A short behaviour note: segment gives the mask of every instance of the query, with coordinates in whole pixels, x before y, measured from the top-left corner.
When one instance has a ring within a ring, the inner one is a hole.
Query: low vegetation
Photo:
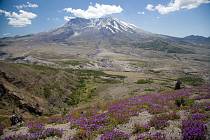
[[[140,79],[135,83],[140,84],[149,84],[153,83],[153,80],[151,79]]]
[[[37,115],[42,114],[46,115],[59,114],[65,114],[69,109],[69,108],[82,102],[88,102],[94,97],[98,95],[94,91],[100,86],[104,84],[120,83],[124,77],[116,75],[108,75],[101,71],[87,70],[61,69],[52,68],[47,66],[36,65],[28,64],[16,64],[12,63],[0,62],[0,81],[5,84],[1,86],[7,90],[5,91],[11,91],[11,97],[4,96],[0,104],[0,108],[7,110],[7,111],[0,113],[4,116],[0,116],[0,118],[4,123],[8,123],[8,119],[7,115],[12,113],[13,110],[19,110],[17,109],[25,110],[32,115]],[[23,96],[24,106],[21,101]],[[15,94],[14,90],[19,94]]]
[[[184,76],[178,79],[181,81],[185,84],[188,85],[196,86],[201,85],[204,83],[204,80],[200,77],[196,75],[188,75]]]
[[[54,129],[50,131],[44,127],[49,124],[41,125],[38,121],[37,124],[32,123],[28,126],[29,130],[28,134],[29,133],[36,133],[36,136],[39,132],[38,138],[43,138],[56,136],[58,137],[62,137],[64,133],[70,129],[77,128],[77,133],[69,138],[74,139],[94,139],[98,137],[102,140],[110,140],[114,139],[119,140],[127,140],[131,137],[135,137],[137,140],[142,139],[146,139],[165,140],[169,134],[164,130],[169,130],[170,122],[177,121],[182,123],[175,127],[183,133],[170,132],[175,136],[183,137],[183,139],[200,139],[205,140],[207,137],[206,124],[210,118],[207,117],[208,103],[200,103],[190,102],[193,100],[209,99],[209,96],[207,96],[210,90],[209,85],[204,85],[199,87],[193,88],[187,88],[179,90],[173,92],[149,94],[137,96],[105,104],[99,106],[100,105],[93,106],[88,108],[80,109],[76,109],[71,112],[67,115],[58,119],[54,119],[54,124],[66,123],[70,122],[71,126],[65,130]],[[140,119],[140,122],[136,121],[134,126],[132,127],[133,131],[128,133],[119,129],[119,125],[124,124],[129,124],[132,117],[137,117],[146,110],[151,116],[151,117],[147,123],[146,121],[144,125],[139,123],[144,120]],[[13,139],[27,137],[29,140],[32,139],[29,134],[18,135],[8,136],[4,139],[9,138]],[[185,119],[180,120],[180,116],[179,111],[187,112],[188,115],[184,115]],[[194,95],[198,92],[202,94],[199,99]],[[182,106],[177,106],[177,102],[180,98],[181,105]],[[153,131],[150,131],[151,127],[155,127]],[[192,99],[188,97],[195,97]],[[40,131],[42,132],[40,136]]]
[[[133,45],[138,47],[150,50],[160,51],[170,53],[177,53],[186,54],[190,54],[194,53],[193,50],[189,50],[185,49],[180,46],[181,47],[174,46],[171,44],[162,40],[154,40],[149,42],[143,43],[138,43]]]
[[[186,106],[193,105],[194,104],[194,100],[193,99],[189,99],[179,98],[180,99],[176,99],[175,102],[177,106],[177,107]]]
[[[155,91],[155,89],[151,88],[145,88],[144,91]]]
[[[58,69],[42,66],[37,66],[25,64],[12,64],[2,63],[0,68],[1,78],[6,83],[5,88],[10,91],[21,89],[20,95],[24,93],[30,107],[39,108],[44,108],[44,114],[42,116],[28,120],[23,125],[27,129],[22,133],[17,133],[14,135],[4,135],[2,130],[7,129],[8,124],[0,125],[0,134],[3,134],[1,138],[5,140],[25,139],[29,140],[36,139],[43,139],[55,137],[61,139],[70,133],[69,139],[93,139],[98,138],[102,140],[111,139],[127,140],[132,137],[135,139],[147,139],[164,140],[169,134],[165,131],[170,129],[171,123],[180,122],[176,127],[181,133],[172,132],[172,134],[188,139],[192,137],[195,139],[207,139],[206,125],[209,119],[207,114],[209,110],[209,104],[205,102],[199,102],[204,99],[209,99],[209,85],[198,86],[189,88],[184,88],[174,91],[163,91],[159,93],[151,93],[157,89],[148,86],[158,83],[156,79],[140,79],[135,83],[143,85],[134,85],[137,86],[144,86],[143,91],[152,92],[149,94],[145,94],[114,101],[102,102],[98,102],[94,99],[98,96],[96,91],[98,87],[104,84],[121,84],[125,76],[111,75],[107,74],[101,71],[65,69]],[[135,120],[135,124],[129,125],[135,118],[139,117],[145,112],[150,115],[148,117]],[[1,108],[9,106],[3,106],[3,103],[7,105],[9,100],[4,96],[2,99]],[[130,127],[128,131],[121,130],[121,125],[127,125]],[[81,104],[89,103],[92,99],[96,102],[90,105],[84,106],[78,106]],[[13,106],[18,108],[21,102],[14,102]],[[182,78],[182,81],[185,85],[188,78]],[[56,116],[52,116],[55,112],[62,115]],[[73,130],[77,132],[73,134],[68,132]],[[185,112],[184,117],[179,112]],[[16,131],[22,131],[18,127]],[[19,76],[21,72],[23,76]],[[0,118],[5,122],[5,119]],[[39,103],[38,105],[33,103]],[[5,114],[12,110],[11,109]]]

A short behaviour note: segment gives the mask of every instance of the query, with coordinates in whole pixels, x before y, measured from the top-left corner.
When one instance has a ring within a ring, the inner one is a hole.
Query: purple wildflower
[[[207,119],[207,115],[200,113],[194,113],[196,114],[192,114],[192,119],[195,120],[206,120]]]
[[[206,129],[207,129],[205,124],[204,123],[200,121],[190,120],[184,120],[182,123],[182,135],[184,140],[198,140],[196,139],[202,140],[206,140]]]
[[[118,130],[114,130],[106,132],[101,136],[100,140],[128,140],[130,136],[130,135]]]
[[[63,133],[63,130],[62,129],[48,128],[46,129],[41,131],[33,132],[35,133],[21,134],[13,135],[5,137],[3,140],[33,140],[42,139],[46,139],[48,137],[52,137],[56,136],[61,138]]]
[[[44,125],[42,123],[36,122],[29,122],[27,125],[28,128],[30,133],[33,133],[41,131],[44,129]]]

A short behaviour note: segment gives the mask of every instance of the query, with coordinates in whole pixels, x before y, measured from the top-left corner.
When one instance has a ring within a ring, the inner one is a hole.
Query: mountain
[[[103,41],[110,44],[120,44],[120,42],[125,43],[138,43],[136,44],[142,43],[146,43],[155,41],[156,42],[161,42],[178,45],[194,45],[192,44],[199,45],[197,44],[204,45],[210,45],[210,37],[197,36],[193,35],[188,36],[181,38],[152,33],[143,30],[134,25],[120,20],[116,18],[108,17],[89,19],[81,18],[77,17],[77,18],[70,19],[67,23],[60,27],[47,32],[40,33],[32,35],[21,36],[17,36],[10,38],[3,38],[0,40],[24,40],[37,41],[45,42],[66,43],[72,44],[73,43],[77,43],[82,41],[85,42],[91,42],[89,41],[98,42]]]
[[[194,35],[189,35],[191,36],[187,36],[183,38],[183,41],[191,43],[199,44],[204,45],[210,45],[210,37],[206,37]]]
[[[162,35],[154,34],[143,30],[130,23],[127,23],[118,19],[110,17],[103,17],[105,18],[89,19],[79,18],[75,18],[70,20],[63,26],[48,32],[37,34],[31,38],[37,42],[60,43],[64,43],[70,45],[76,45],[80,44],[82,45],[86,44],[90,44],[90,42],[96,46],[99,44],[103,44],[103,46],[110,46],[114,47],[123,46],[130,46],[134,47],[147,49],[172,53],[193,53],[191,49],[186,50],[183,46],[189,45],[189,43],[179,39],[179,38]]]
[[[70,27],[80,31],[82,30],[80,29],[87,30],[94,30],[105,31],[104,33],[108,32],[114,34],[120,32],[128,32],[132,33],[136,32],[137,27],[135,25],[129,24],[125,22],[119,20],[115,18],[107,17],[107,18],[89,19],[78,18],[72,19],[64,26],[68,28]]]
[[[17,36],[10,38],[4,38],[0,40],[18,41],[29,40],[36,43],[41,42],[47,43],[51,42],[58,43],[63,43],[72,44],[80,42],[95,42],[97,43],[102,41],[111,45],[116,44],[130,44],[132,45],[146,43],[147,45],[151,43],[154,44],[154,42],[165,42],[162,44],[175,44],[182,45],[190,42],[190,38],[187,37],[183,39],[178,38],[174,37],[156,34],[151,33],[143,30],[134,25],[120,20],[115,18],[109,17],[91,19],[77,18],[71,19],[66,23],[62,26],[53,30],[46,32],[36,34],[32,35],[21,36]],[[2,46],[6,44],[1,44]]]
[[[106,18],[89,19],[79,18],[75,18],[70,20],[63,26],[54,30],[36,35],[36,39],[37,38],[43,41],[47,41],[52,42],[52,41],[61,42],[77,42],[82,40],[85,41],[96,41],[103,40],[103,41],[107,40],[107,42],[110,42],[110,40],[120,41],[121,40],[134,40],[151,38],[154,35],[150,33],[142,30],[138,28],[134,25],[124,22],[115,18],[109,17],[104,17]]]
[[[104,51],[104,48],[109,49],[112,53],[113,49],[115,49],[124,47],[126,52],[123,52],[122,49],[116,51],[122,52],[127,54],[136,53],[133,49],[140,49],[156,51],[164,53],[192,54],[197,53],[196,51],[197,43],[206,43],[204,45],[208,45],[209,38],[205,38],[194,36],[182,38],[173,37],[159,34],[156,34],[142,30],[134,25],[120,20],[115,18],[109,17],[103,17],[105,18],[88,19],[80,18],[76,18],[72,19],[67,22],[62,26],[47,32],[44,32],[36,34],[23,36],[19,36],[8,38],[4,38],[0,39],[0,48],[6,48],[5,50],[0,49],[0,58],[4,59],[10,57],[20,57],[29,55],[30,56],[33,54],[40,55],[44,51],[49,55],[42,55],[44,59],[50,55],[53,57],[56,55],[60,56],[64,54],[68,56],[77,49],[83,47],[87,47],[76,53],[70,55],[76,58],[78,57],[76,56],[84,53],[83,59],[84,58],[94,55],[95,57],[95,51]],[[52,44],[56,47],[54,52],[50,53],[52,50]],[[13,47],[8,49],[8,45]],[[40,49],[38,50],[31,51],[34,49]],[[60,47],[62,46],[67,46],[64,48]],[[88,52],[86,51],[92,50],[92,52]],[[72,49],[74,50],[67,50]]]

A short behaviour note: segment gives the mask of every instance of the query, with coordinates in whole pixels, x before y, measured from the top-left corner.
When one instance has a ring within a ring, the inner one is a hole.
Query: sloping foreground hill
[[[172,92],[158,93],[149,94],[138,96],[109,103],[97,104],[89,108],[77,109],[74,110],[64,117],[56,118],[49,118],[47,123],[33,120],[17,130],[13,130],[5,129],[2,139],[7,140],[25,139],[29,140],[36,139],[54,139],[87,140],[129,140],[143,140],[147,139],[154,140],[170,140],[174,139],[193,140],[207,140],[209,137],[209,131],[210,95],[209,97],[210,90],[209,85],[203,85],[203,86],[191,88],[186,88]]]
[[[0,120],[3,121],[7,118],[12,115],[13,110],[20,113],[25,117],[35,116],[39,115],[39,116],[55,114],[60,113],[65,113],[71,106],[76,105],[80,102],[84,102],[90,100],[93,95],[94,97],[94,92],[99,84],[105,83],[118,82],[120,77],[109,75],[99,71],[84,70],[60,69],[51,68],[46,66],[23,64],[19,64],[4,62],[0,62]],[[111,80],[107,79],[102,79],[101,76],[111,78]]]

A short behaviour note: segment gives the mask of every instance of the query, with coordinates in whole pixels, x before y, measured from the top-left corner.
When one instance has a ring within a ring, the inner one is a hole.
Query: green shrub
[[[175,104],[178,106],[176,107],[185,106],[185,100],[182,98],[178,99],[176,99],[175,102]]]
[[[189,85],[196,86],[200,85],[204,83],[204,81],[201,77],[194,75],[189,75],[185,76],[178,79],[183,82],[185,84]]]
[[[176,103],[177,107],[184,106],[190,106],[194,104],[194,100],[192,99],[188,99],[180,98],[175,100],[175,105]]]
[[[155,91],[155,89],[149,88],[145,88],[144,91]]]
[[[66,65],[72,65],[73,66],[80,65],[82,62],[75,60],[69,60],[67,61],[63,61],[62,63]]]

